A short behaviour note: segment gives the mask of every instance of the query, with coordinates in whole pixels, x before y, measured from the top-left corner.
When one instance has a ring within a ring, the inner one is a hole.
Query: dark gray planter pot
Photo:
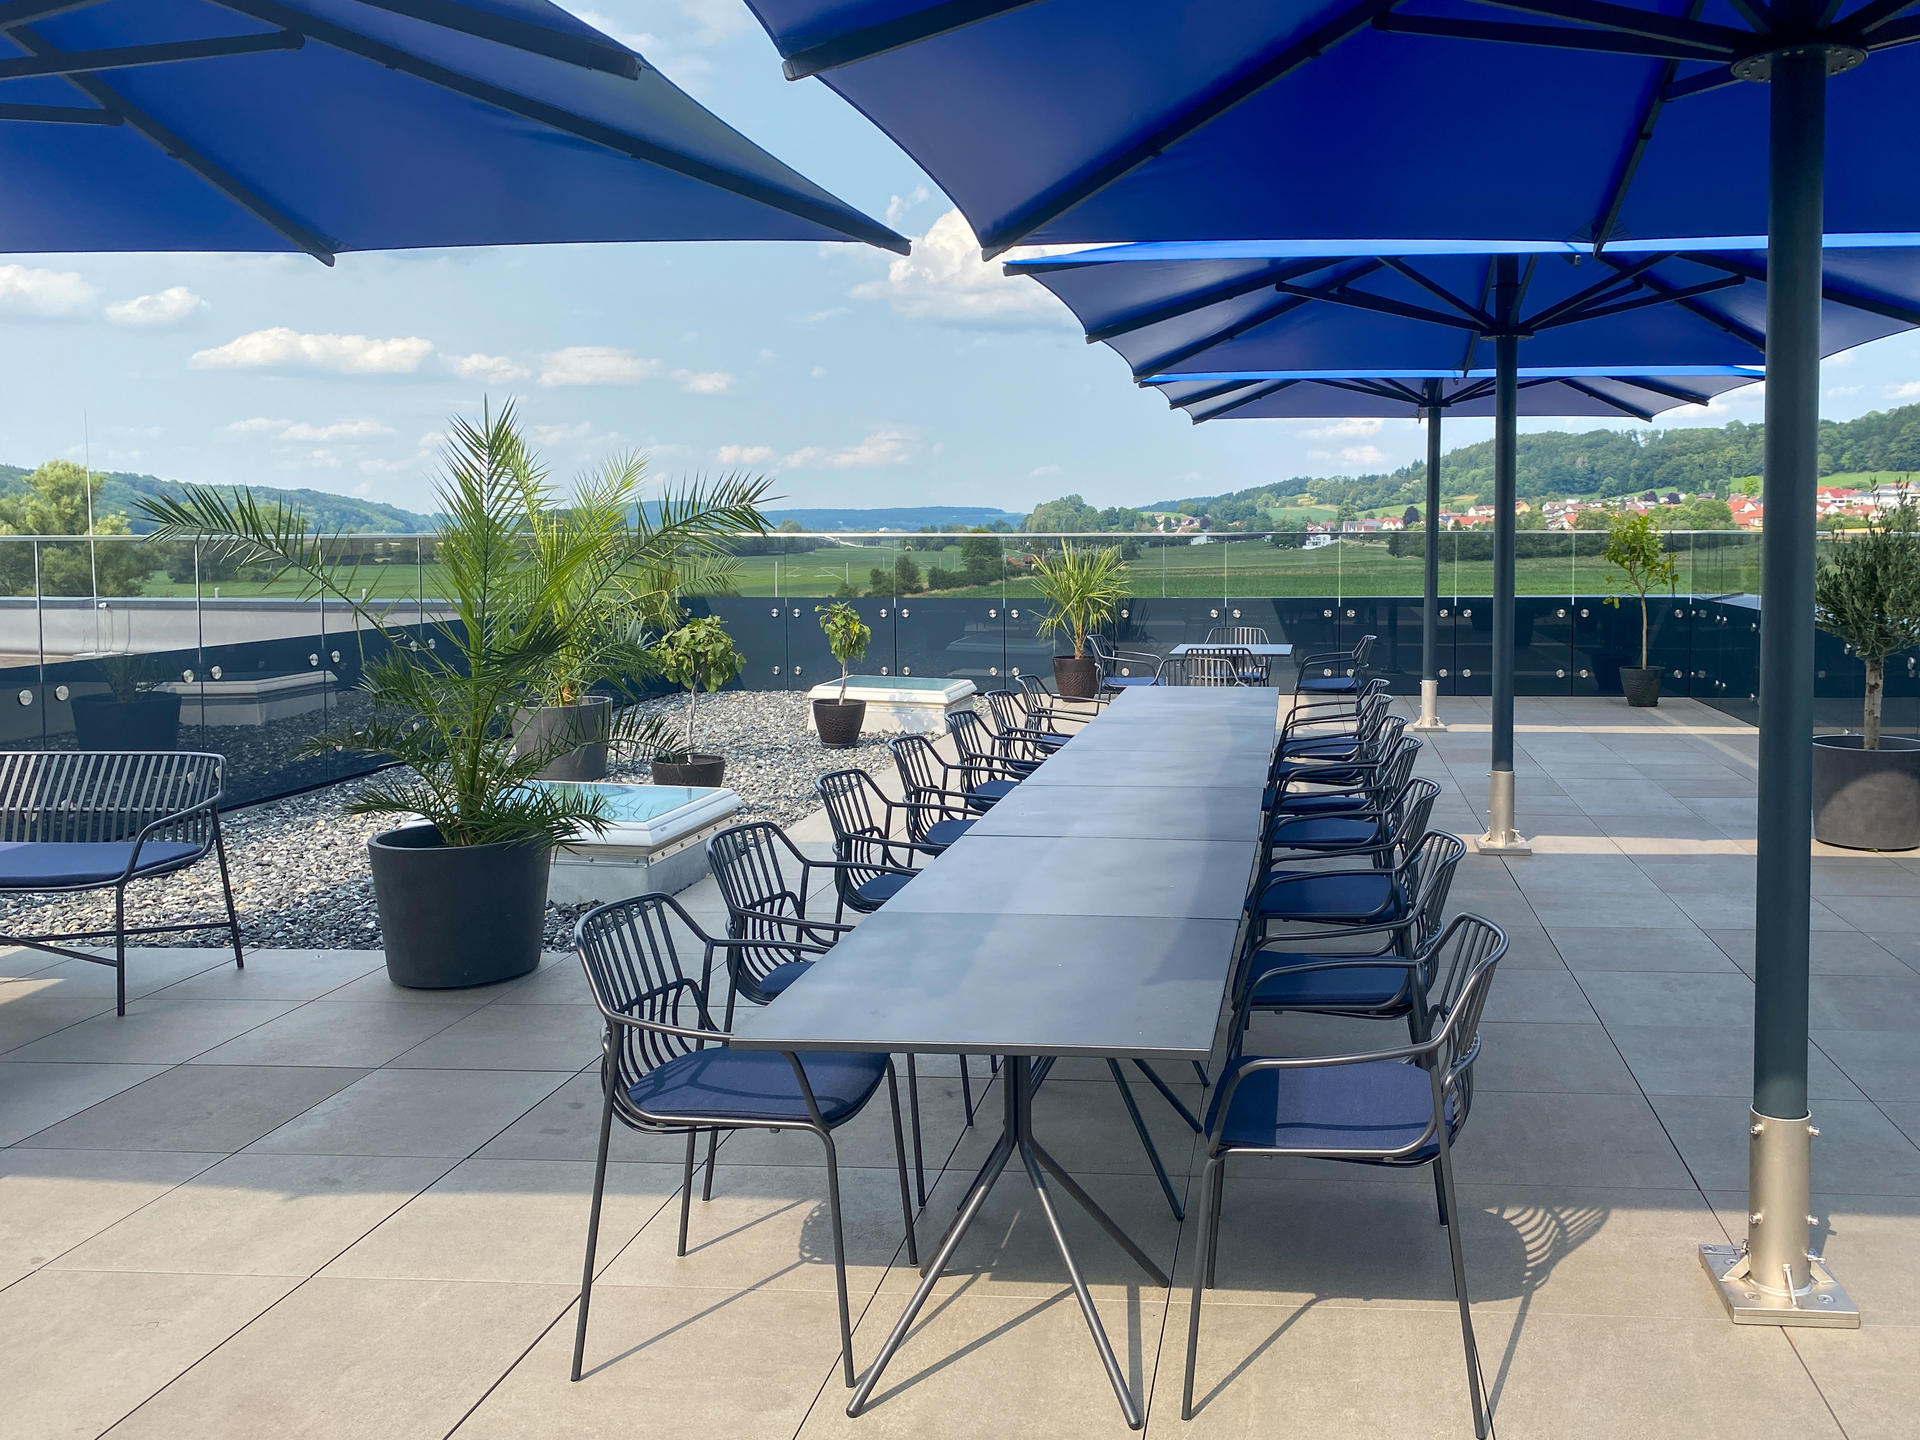
[[[375,835],[367,844],[389,976],[396,985],[424,989],[463,988],[507,980],[536,969],[541,955],[550,858],[548,847],[536,841],[460,847],[445,845],[435,827],[420,823]]]
[[[542,707],[527,714],[516,741],[516,752],[523,754],[560,744],[572,746],[568,753],[562,754],[538,773],[543,780],[594,781],[606,778],[613,706],[609,696],[588,696],[574,705]]]
[[[863,726],[866,702],[862,700],[817,699],[811,702],[812,717],[823,748],[849,748],[857,743]]]
[[[70,701],[77,749],[86,750],[137,751],[164,751],[177,749],[182,697],[175,693],[152,692],[140,694],[129,700],[119,700],[107,695],[79,696]]]
[[[718,788],[723,784],[725,761],[723,756],[692,751],[684,763],[668,762],[656,759],[651,762],[651,773],[654,784],[667,785]]]
[[[1890,851],[1920,848],[1920,740],[1883,734],[1879,750],[1865,750],[1860,734],[1815,736],[1812,754],[1813,821],[1815,838],[1823,843],[1854,849]]]
[[[1662,671],[1659,667],[1646,667],[1621,666],[1619,670],[1620,681],[1628,706],[1638,708],[1657,707],[1660,698]]]
[[[1055,656],[1052,662],[1056,691],[1062,698],[1090,700],[1097,697],[1099,684],[1097,662],[1091,657],[1077,659],[1070,656]]]

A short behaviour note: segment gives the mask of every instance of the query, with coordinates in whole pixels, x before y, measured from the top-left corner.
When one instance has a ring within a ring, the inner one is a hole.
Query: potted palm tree
[[[1072,655],[1055,655],[1053,663],[1056,690],[1063,698],[1094,699],[1099,693],[1098,661],[1087,653],[1086,636],[1110,620],[1126,592],[1126,576],[1119,547],[1078,546],[1064,541],[1059,554],[1037,556],[1030,570],[1031,580],[1039,596],[1053,607],[1039,618],[1038,633],[1042,636],[1063,634],[1071,639]]]
[[[1824,843],[1859,849],[1902,850],[1920,847],[1920,740],[1881,733],[1886,658],[1920,643],[1920,511],[1903,504],[1882,522],[1869,521],[1865,534],[1830,542],[1815,580],[1815,619],[1819,627],[1844,641],[1864,663],[1865,681],[1861,732],[1813,738],[1814,837]]]
[[[200,485],[139,502],[164,537],[202,537],[219,553],[304,579],[306,593],[348,606],[362,635],[372,637],[359,684],[371,702],[364,717],[314,737],[309,752],[351,751],[392,763],[356,793],[350,812],[394,816],[404,823],[369,840],[368,851],[390,978],[420,989],[469,986],[511,978],[537,966],[541,948],[551,848],[605,824],[602,800],[583,787],[538,785],[537,777],[572,744],[572,737],[528,749],[515,736],[568,640],[551,607],[535,604],[520,465],[524,447],[511,404],[476,424],[456,417],[443,458],[445,476],[437,497],[444,519],[436,549],[445,587],[433,645],[413,643],[365,600],[349,536],[317,534],[299,510]],[[722,545],[721,532],[761,526],[756,507],[763,488],[752,482],[727,481],[690,491],[635,522],[631,562]]]
[[[102,655],[94,661],[108,687],[107,695],[75,695],[70,702],[77,747],[83,750],[170,751],[177,747],[181,707],[181,694],[157,689],[164,673],[155,659],[139,655]]]
[[[832,655],[841,666],[840,691],[837,699],[817,699],[811,702],[812,718],[822,744],[828,748],[847,748],[857,743],[863,725],[866,703],[863,699],[848,700],[846,694],[850,665],[864,658],[872,639],[871,631],[852,606],[843,601],[814,607]]]
[[[1639,666],[1620,666],[1622,689],[1629,707],[1657,707],[1660,695],[1661,669],[1649,665],[1650,614],[1647,594],[1657,586],[1672,586],[1677,578],[1677,559],[1666,547],[1665,539],[1648,513],[1636,513],[1612,517],[1603,558],[1619,572],[1618,578],[1609,575],[1609,584],[1622,583],[1638,595],[1641,620]],[[1603,603],[1617,609],[1621,603],[1621,595],[1609,595]]]
[[[686,691],[685,729],[677,744],[656,751],[651,768],[655,784],[719,787],[724,781],[724,756],[695,751],[698,694],[715,692],[738,675],[744,663],[719,617],[708,616],[688,621],[661,639],[655,647],[660,671],[667,680]]]

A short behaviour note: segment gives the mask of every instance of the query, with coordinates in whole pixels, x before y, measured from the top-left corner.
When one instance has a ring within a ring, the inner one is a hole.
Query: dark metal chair
[[[1244,686],[1266,686],[1270,680],[1270,663],[1266,658],[1258,656],[1244,646],[1207,644],[1209,645],[1188,647],[1184,657],[1190,662],[1208,658],[1224,661],[1230,665],[1237,683]]]
[[[1215,626],[1210,628],[1207,637],[1207,644],[1258,645],[1267,645],[1271,643],[1268,631],[1260,626]]]
[[[111,929],[0,935],[0,944],[19,945],[114,969],[117,1014],[124,1017],[126,948],[129,937],[225,928],[229,935],[237,968],[244,966],[241,938],[219,818],[225,757],[202,751],[0,752],[0,896],[68,894],[110,889],[114,892],[114,923]],[[210,854],[217,859],[226,914],[225,921],[127,926],[126,889],[135,880],[155,879],[185,870]],[[111,939],[115,945],[111,959],[75,949],[63,942]]]
[[[1247,935],[1251,947],[1266,942],[1274,925],[1365,926],[1410,927],[1423,897],[1430,895],[1435,884],[1450,884],[1452,871],[1464,854],[1464,845],[1457,836],[1430,831],[1395,865],[1389,868],[1265,871],[1249,893]]]
[[[1036,725],[1025,697],[1011,690],[998,689],[984,692],[997,742],[1016,759],[1037,764],[1065,745],[1071,736],[1047,726]]]
[[[1215,654],[1190,651],[1180,656],[1169,656],[1161,661],[1153,683],[1160,686],[1202,686],[1235,687],[1245,684],[1236,663],[1229,657]]]
[[[1389,716],[1381,737],[1379,752],[1364,760],[1348,764],[1320,766],[1285,773],[1268,791],[1267,811],[1270,823],[1277,823],[1282,815],[1329,814],[1382,809],[1411,776],[1422,742],[1404,735],[1405,719]]]
[[[859,1114],[883,1082],[887,1085],[908,1257],[918,1263],[897,1088],[890,1056],[863,1052],[781,1052],[736,1050],[711,1015],[710,988],[715,953],[724,950],[729,961],[753,942],[709,938],[671,896],[649,895],[598,907],[580,919],[574,942],[604,1024],[602,1069],[603,1102],[571,1375],[581,1378],[612,1122],[651,1134],[686,1134],[677,1254],[685,1256],[696,1145],[701,1130],[798,1129],[816,1133],[825,1148],[827,1192],[845,1384],[855,1385],[837,1158],[832,1132]],[[683,944],[700,949],[697,974],[690,974],[679,953]]]
[[[964,788],[964,776],[946,761],[923,735],[890,738],[887,745],[902,786],[909,837],[921,844],[945,846],[966,833],[983,809],[969,804]]]
[[[1476,1437],[1487,1440],[1487,1400],[1473,1331],[1460,1229],[1451,1151],[1470,1113],[1481,1016],[1496,967],[1506,952],[1507,938],[1498,927],[1476,916],[1462,915],[1451,923],[1435,949],[1436,984],[1421,1000],[1423,1038],[1401,1047],[1340,1055],[1285,1057],[1236,1054],[1229,1059],[1214,1092],[1207,1119],[1207,1155],[1200,1186],[1202,1212],[1193,1275],[1182,1400],[1182,1418],[1191,1418],[1203,1290],[1216,1282],[1220,1211],[1227,1159],[1240,1155],[1302,1157],[1387,1167],[1432,1166],[1447,1233]]]
[[[1097,635],[1090,634],[1086,639],[1100,665],[1102,687],[1113,693],[1134,686],[1153,685],[1161,657],[1147,652],[1118,650]]]
[[[1368,633],[1350,650],[1332,650],[1301,657],[1294,694],[1330,698],[1349,697],[1358,693],[1377,637]]]
[[[947,715],[947,727],[959,754],[959,770],[962,777],[962,791],[970,807],[984,811],[1005,797],[1031,769],[1015,765],[997,752],[991,734],[972,711],[957,711]]]
[[[708,862],[729,912],[729,938],[743,943],[734,953],[724,1025],[731,1026],[735,994],[754,1004],[768,1004],[803,974],[811,962],[794,951],[802,947],[810,954],[822,953],[853,927],[843,923],[837,886],[834,920],[827,921],[809,913],[815,871],[837,872],[843,868],[839,862],[808,859],[778,825],[760,820],[732,827],[711,837],[707,843]],[[754,941],[768,941],[765,949],[754,946]]]
[[[912,808],[889,800],[865,770],[849,769],[822,775],[815,784],[834,834],[834,878],[842,909],[864,914],[875,912],[907,885],[927,860],[946,847],[913,841],[903,824],[897,832],[892,822],[893,811]]]
[[[1271,868],[1284,855],[1326,859],[1352,860],[1369,857],[1377,867],[1396,864],[1407,849],[1423,837],[1441,786],[1429,779],[1409,779],[1382,809],[1329,814],[1279,814],[1269,826],[1265,835],[1267,867]]]

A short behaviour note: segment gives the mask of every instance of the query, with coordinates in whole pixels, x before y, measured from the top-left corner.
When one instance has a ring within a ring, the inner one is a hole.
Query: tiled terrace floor
[[[393,989],[373,953],[260,952],[239,975],[214,952],[146,952],[132,963],[129,1017],[113,1018],[107,972],[14,952],[0,1002],[0,1437],[467,1437],[1114,1436],[1125,1432],[1023,1187],[1006,1185],[861,1421],[842,1416],[819,1156],[808,1136],[742,1137],[724,1145],[714,1201],[695,1207],[691,1254],[673,1254],[677,1145],[617,1136],[585,1382],[565,1379],[596,1116],[596,1020],[571,958],[498,990],[435,996]],[[1834,853],[1815,861],[1814,1072],[1818,1201],[1828,1255],[1867,1317],[1856,1333],[1732,1328],[1701,1275],[1693,1247],[1742,1230],[1747,1090],[1754,735],[1689,701],[1649,713],[1565,700],[1520,703],[1522,816],[1535,856],[1465,861],[1454,895],[1514,937],[1489,1008],[1477,1104],[1460,1152],[1465,1243],[1501,1437],[1915,1436],[1920,1423],[1920,861]],[[1206,1302],[1196,1419],[1177,1418],[1186,1316],[1069,1207],[1068,1219],[1106,1321],[1162,1435],[1469,1436],[1443,1241],[1424,1176],[1251,1162],[1229,1179],[1219,1287]],[[1038,1097],[1038,1128],[1092,1192],[1186,1284],[1192,1237],[1170,1221],[1109,1083],[1064,1066]],[[869,1360],[906,1296],[882,1106],[843,1145],[859,1361]],[[1425,767],[1448,787],[1437,824],[1477,831],[1486,740],[1468,701],[1455,701]],[[934,1236],[990,1137],[963,1129],[952,1062],[922,1096],[934,1156],[949,1160],[922,1226]],[[1366,1025],[1286,1023],[1261,1038],[1297,1048],[1377,1041]],[[1193,1138],[1144,1090],[1140,1100],[1178,1177],[1191,1169]],[[687,897],[702,918],[719,914],[710,883]]]

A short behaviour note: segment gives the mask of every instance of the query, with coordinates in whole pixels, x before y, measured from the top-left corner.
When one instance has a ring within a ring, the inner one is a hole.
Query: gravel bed
[[[346,815],[343,807],[365,781],[351,780],[289,798],[248,806],[222,816],[244,944],[250,946],[311,949],[379,949],[382,945],[365,851],[366,839],[393,823],[386,817]],[[817,809],[814,780],[829,771],[857,767],[878,773],[892,770],[883,738],[865,738],[852,749],[826,751],[806,728],[806,695],[739,691],[701,698],[696,746],[727,756],[726,782],[743,800],[743,816],[791,824]],[[208,860],[178,875],[129,887],[128,923],[180,923],[223,914],[217,866]],[[0,906],[0,928],[41,932],[111,927],[112,891]],[[548,906],[547,942],[558,949],[568,945],[575,920],[590,906]],[[221,930],[137,938],[135,944],[205,946],[225,943]],[[646,764],[615,764],[610,778],[645,780]],[[671,697],[645,702],[649,709],[684,705]]]

